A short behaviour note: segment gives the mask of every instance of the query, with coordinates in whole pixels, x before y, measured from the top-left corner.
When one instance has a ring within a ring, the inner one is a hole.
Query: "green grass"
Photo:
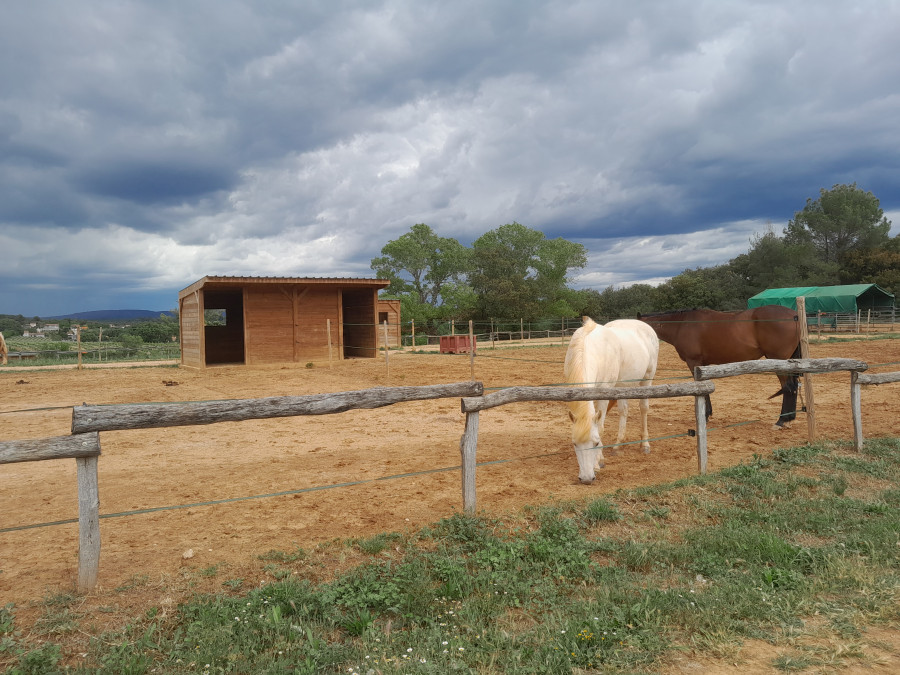
[[[779,648],[768,664],[773,671],[800,672],[866,663],[865,632],[870,625],[900,628],[900,440],[869,441],[861,454],[853,453],[847,444],[822,444],[782,450],[719,473],[648,489],[623,491],[603,499],[531,507],[503,518],[455,514],[411,535],[391,533],[347,541],[341,548],[268,552],[260,562],[275,581],[246,590],[241,579],[222,581],[220,593],[196,595],[173,611],[141,610],[124,629],[111,633],[90,633],[90,618],[73,595],[46,597],[41,615],[26,634],[16,626],[16,607],[0,609],[0,665],[12,673],[86,672],[96,673],[484,673],[543,674],[583,672],[654,673],[685,653],[740,662],[740,645],[753,638]],[[308,577],[339,555],[362,561],[323,581]],[[218,571],[210,566],[194,572],[207,578]]]

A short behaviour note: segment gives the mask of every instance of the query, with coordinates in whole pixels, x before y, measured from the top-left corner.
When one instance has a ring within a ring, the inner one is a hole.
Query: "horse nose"
[[[591,485],[593,484],[595,479],[593,478],[589,479],[579,478],[580,482],[584,485]]]

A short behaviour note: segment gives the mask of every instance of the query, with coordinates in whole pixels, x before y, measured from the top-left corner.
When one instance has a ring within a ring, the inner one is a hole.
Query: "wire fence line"
[[[107,519],[210,506],[262,499],[290,496],[319,491],[345,488],[397,479],[418,477],[432,474],[459,471],[462,465],[455,465],[446,467],[382,476],[375,478],[321,485],[247,496],[216,499],[182,504],[170,505],[103,514],[99,514],[99,519]],[[567,449],[531,455],[478,462],[475,466],[482,467],[532,460],[572,453],[571,449]],[[5,533],[79,523],[78,517],[60,520],[43,522],[0,528],[0,533]],[[650,438],[647,442],[655,442],[680,438],[693,437],[693,433],[689,431],[681,434],[671,434]],[[708,431],[719,431],[760,422],[760,420],[748,420],[719,427],[709,427]],[[607,444],[599,447],[612,450],[621,447],[642,443],[641,440]]]

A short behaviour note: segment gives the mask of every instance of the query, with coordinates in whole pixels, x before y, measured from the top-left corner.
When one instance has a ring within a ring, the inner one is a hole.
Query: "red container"
[[[477,341],[473,339],[470,343],[470,335],[452,335],[448,336],[440,336],[440,353],[467,353],[471,351],[477,351]]]

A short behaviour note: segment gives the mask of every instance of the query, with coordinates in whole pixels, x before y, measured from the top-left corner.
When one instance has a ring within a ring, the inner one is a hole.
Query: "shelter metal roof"
[[[258,285],[326,285],[353,286],[365,288],[384,288],[390,285],[390,281],[382,279],[343,277],[289,277],[267,276],[205,276],[179,292],[179,298],[204,288],[231,288],[239,286]]]

